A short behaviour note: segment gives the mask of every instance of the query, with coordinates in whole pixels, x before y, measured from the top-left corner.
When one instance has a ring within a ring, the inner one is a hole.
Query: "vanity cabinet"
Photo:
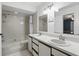
[[[50,52],[50,47],[46,46],[46,45],[39,42],[39,56],[50,56],[51,55]]]
[[[70,55],[60,50],[52,48],[52,55],[57,56],[70,56]]]
[[[39,47],[38,42],[39,44],[38,40],[37,40],[33,38],[32,41],[32,53],[34,56],[38,56],[39,54]]]
[[[30,52],[31,52],[33,56],[72,56],[68,54],[64,51],[58,49],[54,47],[52,47],[47,44],[36,39],[32,37],[31,36],[28,42],[30,42],[28,44],[28,48]]]
[[[50,56],[51,55],[50,52],[50,47],[49,47],[46,45],[37,40],[33,38],[32,41],[32,54],[35,56]]]
[[[38,56],[38,55],[33,49],[32,54],[34,56]]]

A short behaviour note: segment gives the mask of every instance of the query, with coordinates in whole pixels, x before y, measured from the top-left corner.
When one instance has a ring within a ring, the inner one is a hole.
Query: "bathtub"
[[[3,40],[2,43],[2,54],[3,56],[8,55],[17,51],[22,50],[27,48],[27,46],[28,40],[12,40],[6,39],[8,40]]]

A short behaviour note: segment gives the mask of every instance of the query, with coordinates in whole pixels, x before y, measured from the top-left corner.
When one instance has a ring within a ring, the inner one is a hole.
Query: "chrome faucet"
[[[64,36],[60,35],[59,34],[59,39],[64,41],[65,40]]]
[[[39,31],[38,34],[39,36],[42,35]]]
[[[38,34],[41,35],[41,33]]]

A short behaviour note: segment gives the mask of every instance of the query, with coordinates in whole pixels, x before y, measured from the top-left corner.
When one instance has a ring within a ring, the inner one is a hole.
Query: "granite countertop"
[[[59,46],[61,45],[57,45],[50,41],[53,39],[58,39],[60,38],[50,36],[44,35],[40,35],[40,36],[37,34],[29,34],[29,36],[33,37],[42,42],[49,45],[49,46],[54,47],[69,54],[73,56],[78,56],[79,54],[79,43],[67,40],[65,40],[68,45],[64,46],[66,45]]]

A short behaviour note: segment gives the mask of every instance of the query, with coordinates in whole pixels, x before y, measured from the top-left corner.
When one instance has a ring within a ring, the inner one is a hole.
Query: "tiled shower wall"
[[[2,40],[7,41],[5,42],[11,43],[15,41],[25,40],[23,39],[25,39],[24,34],[25,36],[24,29],[24,18],[20,16],[14,15],[10,15],[12,14],[8,15],[9,14],[6,15],[3,14],[2,19],[2,28],[3,36],[4,36]]]

